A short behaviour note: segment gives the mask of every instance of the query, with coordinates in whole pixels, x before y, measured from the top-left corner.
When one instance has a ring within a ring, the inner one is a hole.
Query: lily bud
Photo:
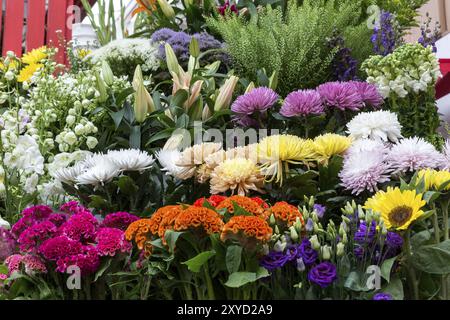
[[[191,91],[189,97],[187,101],[187,107],[190,108],[194,103],[197,99],[199,97],[201,89],[203,84],[203,80],[197,80],[192,86],[190,90]]]
[[[313,207],[315,203],[315,200],[313,196],[311,196],[308,201],[308,204],[310,208],[314,208]]]
[[[163,13],[168,19],[172,19],[175,17],[175,13],[174,10],[166,0],[157,0],[158,3]]]
[[[337,245],[336,254],[338,257],[342,257],[345,253],[345,244],[344,244],[341,242],[340,241]]]
[[[108,98],[107,90],[106,87],[105,83],[98,72],[95,72],[96,81],[97,85],[97,89],[100,95],[99,96],[99,102],[101,103],[105,102]]]
[[[190,55],[196,58],[200,55],[200,52],[198,40],[193,36],[189,45],[189,49]]]
[[[342,238],[343,234],[347,233],[346,232],[346,223],[344,222],[343,221],[340,225],[339,230],[339,234]]]
[[[140,84],[143,83],[144,79],[143,78],[142,70],[140,66],[141,65],[137,65],[137,66],[135,70],[132,84],[135,91],[137,91]]]
[[[275,225],[276,221],[275,217],[272,213],[269,218],[269,224],[271,225]]]
[[[205,105],[203,109],[202,116],[202,121],[206,121],[210,119],[212,115],[212,114],[208,105]]]
[[[313,235],[309,240],[311,244],[311,246],[315,251],[319,250],[321,246],[319,241],[317,235]]]
[[[250,82],[250,83],[247,87],[245,91],[245,93],[248,93],[254,89],[255,89],[255,85],[254,82]]]
[[[272,90],[276,90],[278,85],[278,71],[274,71],[272,75],[269,79],[269,86]]]
[[[330,260],[331,258],[331,247],[327,245],[323,246],[322,246],[320,251],[321,253],[322,259],[326,260]]]
[[[148,113],[153,111],[155,110],[151,110],[152,108],[151,104],[149,102],[149,97],[148,99],[149,94],[145,88],[145,87],[142,81],[138,86],[138,90],[135,94],[135,101],[134,106],[135,118],[138,123],[140,123],[144,122],[146,117]]]
[[[290,229],[290,236],[293,241],[297,241],[299,237],[297,232],[294,226],[291,226]]]
[[[108,86],[111,86],[113,84],[114,80],[114,76],[112,71],[108,63],[104,60],[102,62],[102,75],[105,82]]]
[[[174,73],[178,75],[179,73],[179,64],[176,56],[171,46],[167,43],[165,45],[166,62],[168,69],[171,74]]]
[[[302,223],[299,217],[297,217],[295,222],[294,225],[295,228],[298,233],[301,233],[302,229]]]
[[[214,107],[214,111],[219,111],[228,108],[230,105],[234,90],[239,79],[239,78],[235,76],[231,76],[229,79],[228,78],[219,90],[219,93],[216,99]]]
[[[167,151],[170,150],[177,150],[183,141],[184,136],[182,135],[184,134],[174,134],[168,139],[163,148],[163,150]]]

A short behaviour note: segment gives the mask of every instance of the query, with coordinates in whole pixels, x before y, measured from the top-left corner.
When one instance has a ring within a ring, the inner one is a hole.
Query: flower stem
[[[408,273],[410,278],[410,282],[413,290],[413,299],[415,300],[419,300],[419,290],[417,278],[415,270],[410,261],[412,257],[411,246],[410,240],[411,232],[409,229],[406,233],[404,247],[405,245],[405,250],[407,257],[408,267]]]
[[[208,299],[211,300],[215,300],[215,296],[214,289],[211,278],[209,273],[209,269],[207,263],[205,263],[204,266],[203,270],[204,270],[205,279],[207,287],[207,291]]]

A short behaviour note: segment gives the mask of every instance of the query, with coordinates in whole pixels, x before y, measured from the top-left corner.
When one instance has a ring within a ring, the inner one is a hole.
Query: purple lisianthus
[[[384,103],[384,99],[380,93],[375,85],[366,82],[360,81],[350,81],[352,82],[348,82],[354,86],[361,97],[366,106],[370,106],[374,108],[378,108],[379,107]]]
[[[387,293],[378,293],[374,295],[372,300],[378,300],[376,301],[385,300],[393,300],[393,298],[391,294]]]
[[[317,89],[322,98],[323,102],[330,108],[337,108],[343,111],[345,110],[358,111],[364,106],[364,102],[361,96],[354,85],[348,82],[329,82],[319,86]]]
[[[318,257],[318,253],[313,249],[309,240],[304,238],[298,249],[299,253],[298,254],[299,257],[301,257],[305,265],[308,266],[314,264]]]
[[[318,204],[314,204],[313,209],[316,213],[317,215],[320,219],[323,218],[324,215],[326,210],[326,207],[322,205]]]
[[[238,97],[231,106],[231,110],[235,113],[247,115],[250,115],[257,112],[263,113],[273,106],[279,98],[278,94],[271,89],[266,87],[260,87],[254,89],[247,93]]]
[[[304,116],[313,115],[318,115],[324,113],[324,108],[320,94],[315,90],[299,90],[289,94],[286,98],[279,113],[286,117]]]
[[[353,249],[355,257],[360,260],[363,259],[365,251],[363,247],[359,245],[357,245],[356,247],[355,245],[354,251]]]
[[[401,249],[403,245],[403,238],[398,234],[394,232],[388,232],[386,236],[386,240],[385,242],[386,248],[387,254],[386,252],[386,257],[389,258],[393,257],[397,255]]]
[[[273,271],[277,269],[282,268],[289,260],[289,258],[285,253],[276,251],[271,251],[265,256],[264,256],[260,262],[260,265],[267,269],[269,271]]]
[[[291,244],[293,245],[289,245],[286,249],[286,254],[288,258],[288,261],[293,261],[297,259],[299,257],[300,253],[300,245],[296,244]]]
[[[376,222],[373,220],[371,223],[370,228],[367,227],[367,225],[365,221],[361,221],[357,230],[354,237],[355,242],[362,244],[368,244],[372,243],[375,237],[376,233]]]
[[[335,265],[329,262],[322,262],[316,266],[311,269],[308,274],[308,279],[309,281],[318,285],[322,288],[328,287],[330,285],[337,279],[337,274]]]

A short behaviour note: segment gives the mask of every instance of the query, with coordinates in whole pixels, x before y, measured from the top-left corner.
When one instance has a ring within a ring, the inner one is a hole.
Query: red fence
[[[71,39],[72,12],[67,13],[68,7],[74,5],[74,0],[0,0],[3,5],[6,5],[2,15],[0,15],[0,32],[2,35],[2,54],[5,55],[7,51],[13,51],[20,56],[24,53],[38,47],[45,45],[56,47],[60,47],[58,35],[57,31],[60,30],[63,37],[67,40]],[[64,63],[65,59],[64,50],[60,49],[57,58],[58,62]]]
[[[441,70],[443,75],[443,78],[438,81],[436,88],[436,98],[438,99],[450,94],[450,59],[440,59]]]

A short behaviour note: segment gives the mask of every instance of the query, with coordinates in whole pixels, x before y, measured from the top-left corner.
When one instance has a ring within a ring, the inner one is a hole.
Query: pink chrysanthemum
[[[42,244],[39,248],[39,252],[48,260],[55,261],[64,257],[80,253],[82,248],[82,244],[78,241],[73,240],[65,236],[59,236],[54,238],[46,240]]]
[[[125,234],[122,230],[114,228],[101,228],[97,233],[97,249],[100,256],[113,256],[121,252],[125,253],[130,251],[132,247],[131,243],[127,242],[125,238]]]
[[[90,212],[86,211],[87,212],[78,213],[71,216],[68,221],[61,226],[62,233],[66,235],[70,238],[74,240],[81,241],[94,241],[98,225],[98,222],[94,216]]]
[[[366,82],[356,81],[350,81],[350,83],[354,86],[361,97],[366,106],[370,106],[376,108],[380,107],[384,102],[384,100],[382,96],[375,85]]]
[[[341,110],[348,110],[357,111],[364,106],[364,102],[361,96],[357,90],[355,86],[350,83],[346,82],[329,82],[319,86],[317,89],[322,98],[323,101],[328,107],[337,108]]]
[[[21,251],[28,252],[33,251],[39,244],[53,236],[56,233],[57,229],[55,225],[49,221],[44,221],[33,225],[29,227],[21,233],[18,239],[19,246]]]
[[[366,145],[368,149],[362,150],[359,146],[355,147],[355,150],[349,149],[344,159],[343,168],[339,174],[343,186],[353,194],[358,195],[367,190],[371,192],[376,191],[377,185],[389,181],[391,169],[386,161],[387,149],[382,142],[369,141]],[[362,144],[365,140],[361,140]]]
[[[399,173],[411,171],[412,172],[422,169],[431,168],[438,168],[442,163],[443,159],[443,155],[437,151],[433,145],[425,141],[424,139],[416,137],[404,139],[392,147],[388,155],[387,160],[389,162],[395,173]]]
[[[321,96],[316,90],[299,90],[289,94],[286,98],[281,108],[280,112],[283,116],[288,117],[302,116],[313,115],[318,115],[324,113],[324,108]]]
[[[92,246],[84,246],[80,253],[68,256],[61,258],[57,261],[57,266],[56,270],[62,273],[66,273],[67,269],[71,266],[75,266],[79,267],[82,275],[88,275],[96,272],[100,264],[100,258],[98,252],[96,248]]]
[[[231,110],[236,113],[241,114],[250,115],[256,112],[264,112],[275,104],[279,98],[278,94],[271,89],[266,87],[260,87],[254,89],[247,93],[238,97],[231,106]]]
[[[140,218],[127,212],[115,212],[117,213],[113,213],[106,215],[101,225],[101,227],[117,228],[118,229],[125,231],[131,223],[140,219]]]

